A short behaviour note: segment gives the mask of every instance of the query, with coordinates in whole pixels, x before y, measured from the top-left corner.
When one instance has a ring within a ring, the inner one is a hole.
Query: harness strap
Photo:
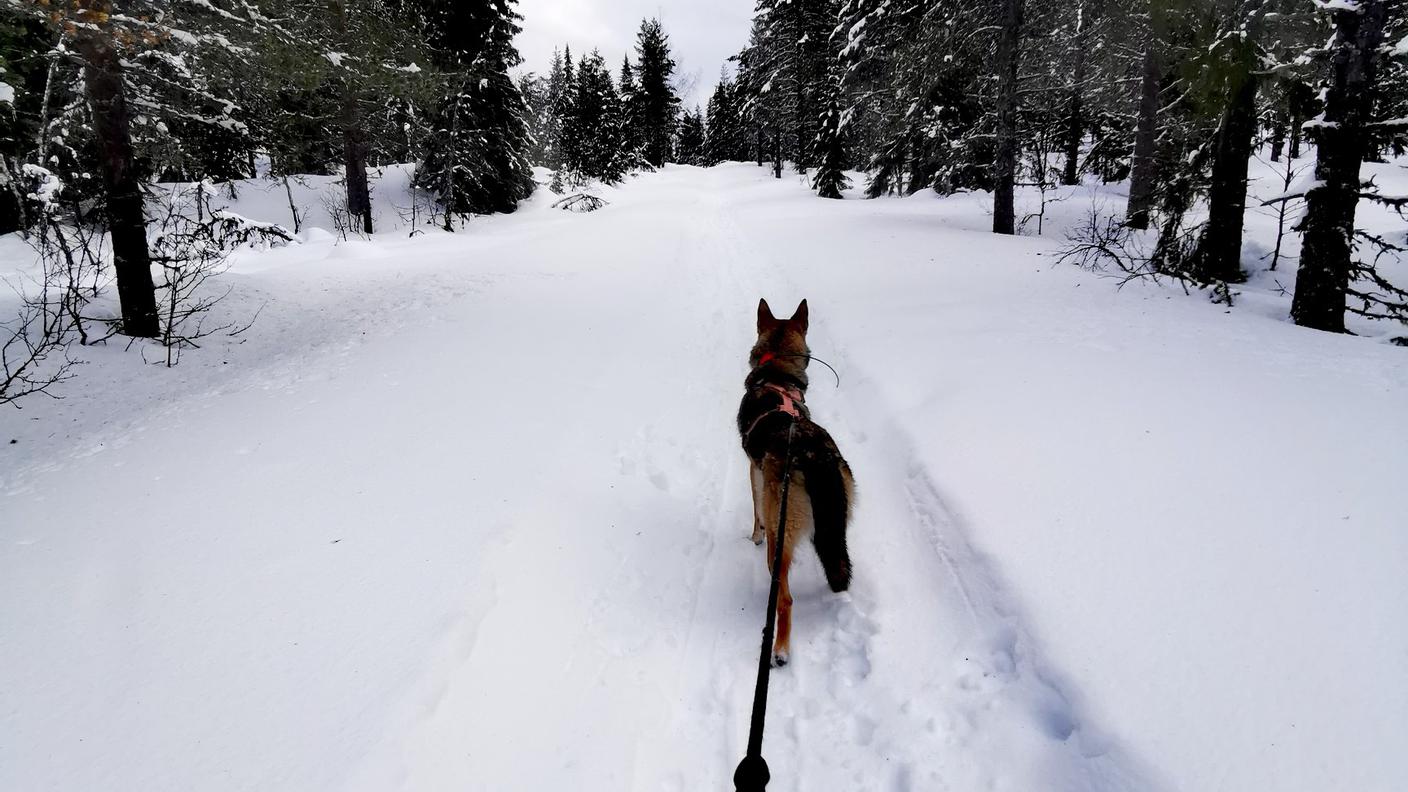
[[[775,413],[782,412],[795,420],[801,417],[798,405],[804,401],[800,389],[785,386],[770,382],[760,383],[761,387],[773,391],[778,394],[781,399],[780,406],[764,412],[755,419],[744,434],[749,437],[763,419]]]

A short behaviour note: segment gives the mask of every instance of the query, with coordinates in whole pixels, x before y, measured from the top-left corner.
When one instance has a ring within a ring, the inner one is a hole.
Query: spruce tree
[[[644,144],[646,133],[644,126],[644,95],[639,91],[628,56],[623,56],[618,85],[618,91],[621,116],[620,121],[621,137],[620,144],[624,152],[632,160],[632,167],[651,167],[644,154]]]
[[[643,20],[637,35],[637,99],[635,112],[642,141],[644,159],[653,166],[661,167],[670,156],[672,137],[674,133],[680,103],[670,83],[674,71],[675,63],[670,56],[669,41],[658,19]]]
[[[1154,200],[1157,161],[1155,148],[1158,135],[1162,68],[1163,35],[1162,13],[1157,0],[1148,0],[1148,13],[1142,29],[1143,40],[1140,64],[1140,86],[1137,109],[1137,124],[1132,154],[1131,179],[1126,211],[1126,223],[1134,229],[1146,229],[1149,224],[1149,216]]]
[[[996,130],[993,166],[994,195],[993,233],[1015,234],[1014,191],[1019,146],[1017,129],[1019,105],[1018,90],[1018,68],[1021,61],[1021,41],[1024,6],[1023,0],[1002,0],[999,37],[995,60],[995,70],[997,74]]]
[[[526,106],[508,71],[521,61],[512,39],[519,30],[512,0],[497,0],[484,4],[468,4],[447,0],[423,0],[427,40],[434,49],[434,62],[441,72],[443,91],[434,131],[423,162],[417,173],[417,182],[434,190],[445,209],[445,228],[453,228],[451,218],[455,214],[510,212],[533,191],[530,156],[531,145]]]
[[[846,157],[843,138],[844,134],[839,81],[833,79],[822,114],[819,131],[816,139],[814,160],[818,164],[812,182],[812,187],[822,198],[841,199],[843,191],[851,186],[845,173]]]
[[[570,46],[566,46],[560,61],[555,50],[553,68],[549,76],[550,126],[553,136],[551,151],[545,165],[556,170],[564,167],[565,163],[573,156],[573,142],[569,135],[567,127],[575,101],[576,86],[575,71],[571,55]]]
[[[527,111],[526,117],[532,143],[528,152],[529,161],[536,164],[546,164],[552,145],[552,135],[550,129],[552,118],[549,99],[548,80],[534,73],[530,72],[520,76],[517,82],[517,86]]]
[[[681,164],[698,165],[707,164],[705,158],[706,132],[702,113],[697,106],[693,111],[686,111],[681,118],[677,142],[675,148],[675,160]]]
[[[1261,53],[1256,41],[1257,27],[1265,5],[1261,0],[1252,0],[1231,8],[1223,25],[1227,33],[1219,36],[1210,50],[1206,73],[1213,81],[1211,103],[1220,110],[1212,143],[1207,223],[1198,242],[1191,263],[1191,273],[1202,282],[1239,282],[1245,279],[1240,260],[1247,189],[1248,160],[1251,155],[1256,127],[1257,68],[1261,61]]]
[[[710,165],[726,161],[743,161],[749,158],[749,144],[748,125],[739,105],[738,90],[735,83],[722,73],[720,78],[706,106],[706,139],[704,159]]]
[[[1364,183],[1360,173],[1365,154],[1386,145],[1402,148],[1407,143],[1400,123],[1376,124],[1375,98],[1384,97],[1386,86],[1379,85],[1385,76],[1403,76],[1407,46],[1383,47],[1384,41],[1404,40],[1408,23],[1400,6],[1387,0],[1363,0],[1353,5],[1324,6],[1334,28],[1327,50],[1328,73],[1324,83],[1324,113],[1309,124],[1316,147],[1315,183],[1306,195],[1306,212],[1301,226],[1304,236],[1291,312],[1295,324],[1321,330],[1344,333],[1346,309],[1369,317],[1408,321],[1408,291],[1389,282],[1373,265],[1380,252],[1404,249],[1389,240],[1359,231],[1355,226],[1356,209],[1361,196],[1374,200],[1385,200]],[[1355,247],[1361,243],[1375,249],[1373,254],[1354,261]],[[1403,89],[1401,84],[1388,88],[1390,98]],[[1382,141],[1373,140],[1375,134],[1386,136]]]
[[[619,182],[628,170],[629,156],[622,146],[622,112],[616,88],[599,52],[594,50],[578,63],[575,78],[575,89],[569,115],[565,120],[563,134],[567,144],[564,149],[564,166],[583,177],[597,179],[607,183]]]

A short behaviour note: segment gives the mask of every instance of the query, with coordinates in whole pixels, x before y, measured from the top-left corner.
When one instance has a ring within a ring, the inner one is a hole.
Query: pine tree
[[[927,0],[897,9],[883,0],[849,0],[843,9],[836,30],[846,103],[844,110],[850,117],[871,119],[863,135],[868,141],[862,161],[870,175],[866,194],[911,193],[928,187],[945,193],[960,189],[991,189],[995,131],[993,57],[997,42],[992,32],[1000,29],[993,4],[979,0]]]
[[[654,167],[661,167],[670,156],[672,139],[680,102],[670,83],[675,64],[670,55],[668,38],[657,19],[642,20],[636,43],[638,83],[636,89],[639,101],[633,102],[645,160]]]
[[[628,169],[629,155],[622,147],[622,113],[616,88],[599,52],[594,50],[578,63],[575,78],[575,90],[570,113],[564,123],[564,167],[584,177],[614,183],[623,178]]]
[[[839,80],[833,80],[823,112],[818,135],[815,142],[817,168],[811,186],[822,198],[841,199],[843,191],[850,187],[849,179],[845,176],[846,157],[843,137],[844,119],[842,110]]]
[[[998,84],[997,117],[993,174],[994,186],[994,207],[993,232],[1001,234],[1015,234],[1014,191],[1018,152],[1017,128],[1019,103],[1017,89],[1018,69],[1021,58],[1020,46],[1024,7],[1023,0],[1002,0],[1002,12],[996,62]]]
[[[1240,259],[1247,187],[1248,161],[1251,154],[1256,125],[1257,66],[1261,60],[1254,27],[1259,23],[1264,4],[1263,0],[1250,0],[1227,9],[1225,29],[1209,51],[1210,63],[1206,72],[1213,81],[1211,103],[1221,109],[1212,144],[1210,183],[1208,193],[1208,219],[1193,255],[1191,269],[1193,276],[1203,282],[1238,282],[1244,280]]]
[[[1060,182],[1066,186],[1079,184],[1079,154],[1086,127],[1086,85],[1093,58],[1090,49],[1101,24],[1106,0],[1076,0],[1074,7],[1074,20],[1070,27],[1070,52],[1058,61],[1071,63],[1061,144],[1064,163]]]
[[[738,90],[735,83],[726,74],[722,74],[706,106],[706,141],[704,155],[705,162],[711,165],[726,161],[744,161],[749,159],[749,143],[748,126],[739,106]]]
[[[1161,56],[1164,46],[1163,14],[1157,0],[1148,0],[1147,20],[1143,28],[1144,39],[1141,58],[1140,85],[1137,112],[1137,125],[1132,156],[1131,180],[1126,212],[1127,225],[1136,229],[1148,228],[1150,211],[1153,206],[1157,164],[1155,147],[1158,134],[1162,67]]]
[[[1355,214],[1359,198],[1367,192],[1371,200],[1380,199],[1361,181],[1360,170],[1366,152],[1376,148],[1372,134],[1384,134],[1404,145],[1402,124],[1376,125],[1374,99],[1383,92],[1378,83],[1387,75],[1403,75],[1404,44],[1389,52],[1381,46],[1388,36],[1404,36],[1405,19],[1401,7],[1387,0],[1362,0],[1355,4],[1325,6],[1335,30],[1328,47],[1329,74],[1325,84],[1324,115],[1309,123],[1317,153],[1314,187],[1306,194],[1306,210],[1302,225],[1304,237],[1290,316],[1298,325],[1334,332],[1345,332],[1344,316],[1347,309],[1374,318],[1392,318],[1408,322],[1408,291],[1389,282],[1373,268],[1373,257],[1366,262],[1353,262],[1355,244],[1361,240],[1382,250],[1404,251],[1403,247],[1355,229]],[[1353,296],[1362,304],[1350,307],[1346,297]],[[1355,280],[1367,282],[1365,289],[1356,288]],[[1390,53],[1398,62],[1387,62]]]
[[[832,32],[837,25],[839,3],[829,0],[801,3],[790,0],[758,0],[753,31],[748,45],[740,56],[740,81],[747,93],[746,110],[771,137],[776,171],[782,158],[790,158],[800,173],[811,168],[827,85],[827,74],[835,54],[832,45]]]
[[[675,152],[675,159],[678,163],[693,165],[706,165],[705,157],[706,133],[702,111],[697,107],[692,111],[686,111],[681,118]]]
[[[644,96],[637,86],[633,70],[628,56],[623,56],[619,79],[618,90],[621,113],[621,147],[633,162],[633,167],[651,168],[645,154],[644,149],[646,133],[644,125]]]
[[[39,19],[0,14],[0,234],[25,229],[29,223],[21,175],[23,162],[41,137],[43,105],[52,68],[48,55],[54,40]]]
[[[465,4],[449,0],[425,0],[423,4],[427,39],[435,51],[435,63],[442,73],[443,91],[434,132],[428,143],[428,150],[416,177],[417,182],[434,190],[445,207],[445,227],[451,230],[453,214],[511,212],[532,190],[530,153],[532,144],[525,103],[508,72],[521,61],[512,39],[519,30],[512,0],[497,0],[484,4]]]
[[[552,120],[548,95],[548,81],[535,73],[529,72],[520,76],[517,82],[517,87],[527,111],[526,118],[532,143],[527,153],[530,162],[543,165],[547,160],[551,145],[550,125]]]
[[[566,136],[565,126],[570,115],[575,95],[575,77],[570,47],[565,47],[565,53],[561,57],[554,49],[554,58],[548,81],[549,120],[547,124],[550,134],[548,153],[543,164],[555,170],[563,167],[569,142]]]

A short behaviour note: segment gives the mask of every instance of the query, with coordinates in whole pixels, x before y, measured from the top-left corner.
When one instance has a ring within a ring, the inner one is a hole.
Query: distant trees
[[[745,161],[753,155],[752,143],[738,86],[726,73],[721,73],[720,78],[706,105],[705,117],[706,137],[703,160],[708,164],[715,164],[726,161]]]
[[[1303,140],[1316,142],[1317,178],[1305,198],[1304,241],[1292,317],[1305,326],[1342,330],[1344,312],[1401,318],[1408,297],[1373,266],[1381,252],[1400,253],[1401,239],[1367,235],[1353,225],[1359,200],[1404,205],[1361,181],[1361,165],[1408,148],[1408,34],[1402,2],[1285,0],[912,0],[759,0],[748,40],[700,108],[682,113],[669,37],[658,19],[642,20],[631,52],[618,61],[562,48],[543,75],[510,76],[521,64],[513,42],[520,21],[512,0],[464,3],[447,0],[217,0],[172,4],[146,0],[0,0],[0,163],[0,231],[31,227],[36,215],[23,184],[49,173],[62,211],[111,225],[126,333],[155,333],[143,254],[146,208],[139,186],[153,179],[190,181],[307,173],[342,174],[345,213],[361,234],[375,231],[371,172],[391,162],[416,162],[414,184],[438,200],[446,229],[468,214],[512,211],[533,189],[530,165],[543,164],[562,178],[611,182],[671,162],[752,161],[803,173],[819,196],[841,197],[853,169],[865,172],[864,194],[990,190],[995,233],[1021,233],[1027,221],[1016,198],[1021,189],[1129,179],[1121,234],[1150,230],[1145,268],[1219,288],[1244,278],[1241,256],[1249,154],[1264,146],[1272,159],[1300,157]]]
[[[681,164],[699,165],[708,164],[705,156],[706,134],[704,116],[697,106],[693,111],[685,111],[680,121],[674,159]]]
[[[579,61],[576,69],[571,100],[562,122],[563,132],[562,157],[563,167],[571,172],[610,183],[620,180],[628,170],[633,152],[626,150],[623,144],[625,137],[625,114],[615,85],[600,53],[594,50]]]
[[[538,97],[528,118],[529,132],[534,141],[539,164],[565,172],[570,179],[594,179],[609,183],[618,181],[633,170],[657,168],[670,161],[695,162],[703,160],[705,141],[702,116],[680,118],[680,102],[672,82],[675,66],[670,50],[668,37],[658,20],[645,19],[638,30],[635,47],[636,61],[624,56],[616,80],[602,55],[596,49],[574,62],[570,47],[565,47],[560,56],[555,50],[548,77],[526,76],[522,84],[525,96]]]
[[[817,139],[829,93],[837,55],[833,33],[838,23],[839,4],[834,0],[800,3],[789,0],[758,0],[750,40],[738,57],[739,77],[736,94],[742,111],[754,129],[758,148],[768,147],[779,177],[783,160],[790,160],[797,171],[804,174],[817,163]],[[765,159],[758,150],[758,161]]]
[[[1305,252],[1293,315],[1298,323],[1337,329],[1346,310],[1382,317],[1403,315],[1406,294],[1380,276],[1372,262],[1380,251],[1403,247],[1400,240],[1370,237],[1352,227],[1356,201],[1377,200],[1403,208],[1400,196],[1380,196],[1359,181],[1359,162],[1408,147],[1408,58],[1402,2],[1321,3],[1310,0],[1056,0],[1037,4],[1016,0],[820,0],[810,3],[757,0],[750,38],[737,57],[737,79],[720,81],[706,112],[706,162],[745,158],[810,173],[817,194],[837,198],[847,167],[866,171],[866,195],[978,189],[993,193],[993,231],[1019,233],[1025,221],[1015,206],[1016,188],[1078,184],[1082,179],[1131,180],[1124,224],[1111,232],[1125,235],[1152,227],[1157,231],[1139,266],[1211,286],[1229,300],[1227,285],[1244,279],[1241,254],[1249,159],[1258,146],[1269,146],[1271,158],[1297,157],[1306,134],[1317,143],[1318,177],[1306,197]]]
[[[39,218],[21,188],[26,173],[43,173],[53,187],[49,207],[62,207],[73,221],[102,220],[110,231],[124,334],[154,337],[161,333],[146,228],[153,211],[143,189],[148,180],[228,180],[254,176],[261,159],[272,175],[337,172],[344,175],[346,213],[362,233],[374,232],[369,168],[383,163],[422,160],[416,182],[432,191],[450,213],[509,211],[531,191],[527,106],[507,72],[520,61],[511,41],[517,30],[512,0],[467,4],[438,0],[217,0],[176,4],[144,0],[0,0],[0,70],[0,231],[30,228]]]

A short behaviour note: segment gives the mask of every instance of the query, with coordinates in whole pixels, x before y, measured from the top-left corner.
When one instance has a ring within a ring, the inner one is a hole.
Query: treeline
[[[534,144],[531,155],[536,163],[557,171],[559,179],[570,182],[592,179],[608,183],[618,182],[631,171],[656,169],[668,161],[692,163],[697,160],[697,145],[679,129],[680,102],[672,82],[676,65],[671,56],[668,37],[658,20],[648,18],[641,23],[636,40],[634,65],[628,55],[622,58],[617,78],[612,78],[611,67],[596,49],[574,61],[570,46],[555,51],[548,75],[527,74],[519,80],[519,88],[529,107]]]
[[[1372,265],[1379,252],[1403,253],[1403,243],[1355,230],[1355,204],[1364,199],[1403,207],[1402,196],[1384,196],[1360,179],[1360,163],[1402,153],[1408,141],[1408,33],[1403,3],[1385,0],[1324,3],[1299,0],[924,0],[897,4],[887,0],[760,0],[748,44],[737,57],[737,79],[721,83],[710,103],[705,158],[769,160],[780,177],[784,161],[810,177],[819,195],[840,198],[848,168],[867,172],[867,195],[977,189],[993,192],[993,231],[1016,233],[1015,188],[1078,184],[1083,177],[1130,182],[1129,202],[1122,223],[1089,229],[1086,250],[1115,250],[1120,267],[1178,277],[1221,288],[1244,279],[1240,258],[1249,157],[1257,147],[1268,147],[1273,160],[1299,156],[1303,140],[1316,144],[1315,181],[1303,196],[1306,206],[1293,318],[1302,325],[1343,332],[1345,311],[1408,321],[1408,293],[1384,280]],[[1131,242],[1132,231],[1153,227],[1158,239],[1147,249]]]
[[[374,233],[367,168],[394,163],[416,162],[415,183],[436,196],[448,229],[456,215],[510,211],[533,190],[527,108],[508,71],[521,61],[513,43],[519,20],[511,0],[465,3],[450,0],[218,0],[168,3],[107,0],[4,0],[0,5],[0,183],[0,232],[26,228],[57,213],[108,225],[126,335],[155,336],[158,330],[144,213],[145,185],[153,181],[229,180],[254,176],[261,160],[273,175],[344,173],[348,221],[363,233]]]

